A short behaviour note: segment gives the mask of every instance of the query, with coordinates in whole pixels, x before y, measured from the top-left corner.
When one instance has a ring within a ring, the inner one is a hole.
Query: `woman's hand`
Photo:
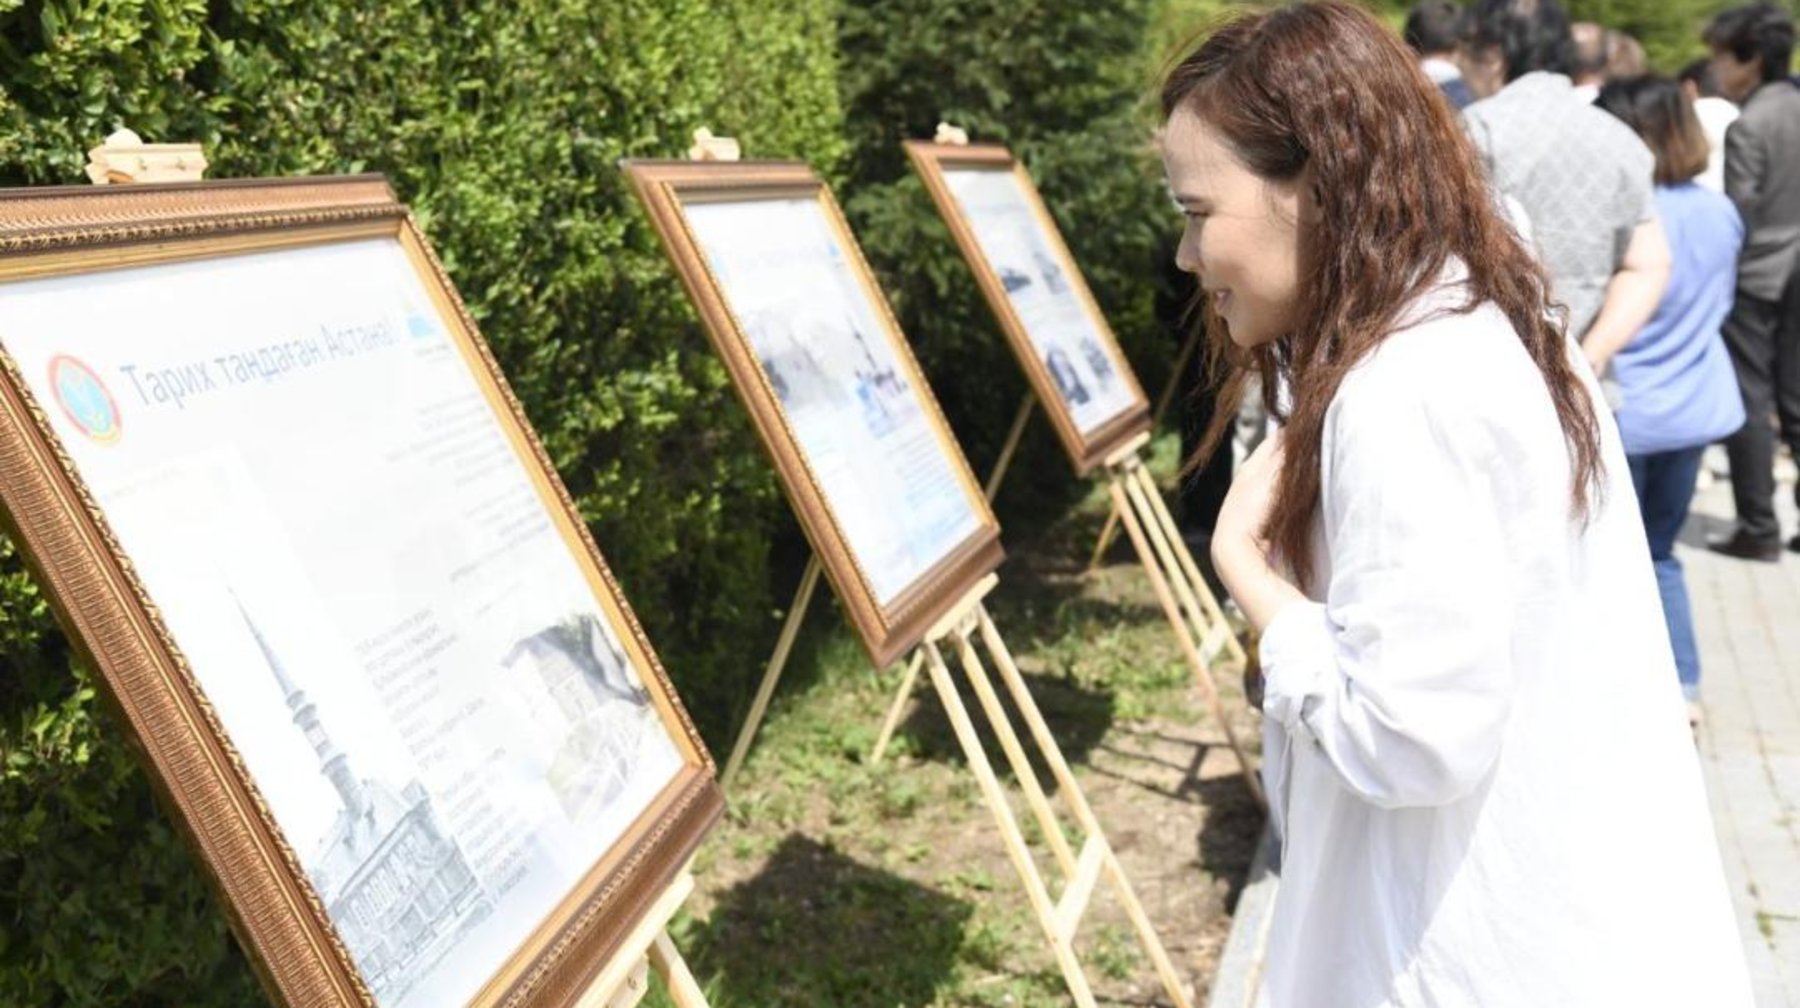
[[[1271,564],[1270,547],[1262,533],[1284,457],[1280,430],[1267,437],[1241,466],[1224,501],[1214,530],[1211,551],[1216,570],[1230,593],[1257,631],[1264,629],[1283,605],[1305,596]]]

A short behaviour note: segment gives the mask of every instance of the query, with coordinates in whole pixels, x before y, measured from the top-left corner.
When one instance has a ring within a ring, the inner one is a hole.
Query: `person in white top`
[[[1678,79],[1691,101],[1709,147],[1709,157],[1706,169],[1693,181],[1716,192],[1724,192],[1725,135],[1728,128],[1741,114],[1738,106],[1722,96],[1712,73],[1710,60],[1700,58],[1681,69]]]
[[[1264,777],[1283,855],[1263,979],[1271,1008],[1380,1008],[1386,1006],[1750,1008],[1751,993],[1625,457],[1592,375],[1550,301],[1548,278],[1499,212],[1466,136],[1395,37],[1358,6],[1326,0],[1236,16],[1172,69],[1163,86],[1165,170],[1187,222],[1177,258],[1210,302],[1220,403],[1254,371],[1265,390],[1286,386],[1291,402],[1264,401],[1286,424],[1245,462],[1220,515],[1212,552],[1220,576],[1262,637]]]

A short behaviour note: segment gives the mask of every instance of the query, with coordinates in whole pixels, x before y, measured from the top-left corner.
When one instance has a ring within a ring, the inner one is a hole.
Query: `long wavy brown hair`
[[[1322,431],[1326,412],[1346,374],[1394,330],[1402,309],[1434,284],[1453,257],[1467,266],[1466,300],[1453,310],[1464,313],[1491,302],[1505,314],[1543,378],[1560,421],[1571,462],[1571,517],[1586,520],[1601,482],[1600,433],[1593,402],[1574,372],[1564,331],[1565,312],[1551,300],[1549,279],[1503,216],[1471,146],[1446,103],[1398,38],[1365,12],[1338,0],[1321,0],[1232,18],[1167,73],[1161,93],[1164,116],[1183,108],[1197,113],[1249,171],[1268,180],[1293,180],[1309,167],[1320,207],[1317,223],[1302,229],[1299,299],[1292,333],[1246,352],[1231,344],[1220,321],[1208,317],[1207,370],[1219,407],[1186,471],[1204,462],[1223,440],[1252,375],[1260,375],[1264,405],[1284,426],[1284,456],[1263,534],[1303,585],[1312,578],[1311,535],[1320,496]],[[1278,382],[1290,389],[1290,405],[1277,401]]]

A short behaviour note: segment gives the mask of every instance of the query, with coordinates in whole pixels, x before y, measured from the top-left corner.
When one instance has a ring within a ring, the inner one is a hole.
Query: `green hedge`
[[[898,143],[948,118],[1018,149],[1040,181],[1101,301],[1153,391],[1167,355],[1153,312],[1155,258],[1174,227],[1145,140],[1146,34],[1169,0],[890,0],[519,0],[509,3],[293,0],[0,0],[0,184],[78,183],[86,148],[122,124],[153,140],[197,139],[209,150],[215,178],[381,170],[413,207],[443,257],[715,750],[727,744],[775,631],[772,604],[791,590],[801,550],[765,459],[615,163],[622,156],[676,156],[698,124],[739,137],[752,157],[804,157],[834,181],[975,464],[986,467],[1024,384],[948,235],[905,166]],[[0,1005],[239,1006],[261,997],[194,865],[9,542],[0,544]],[[1012,485],[1043,492],[1002,498],[1003,520],[1066,500],[1075,484],[1041,423]]]
[[[153,140],[192,139],[206,144],[217,177],[382,170],[418,212],[715,747],[758,649],[771,638],[769,542],[791,526],[758,446],[614,162],[622,156],[679,155],[695,125],[727,126],[758,154],[803,157],[835,173],[847,151],[837,93],[834,24],[826,0],[639,0],[349,4],[318,0],[0,2],[0,180],[10,184],[77,183],[87,147],[121,124]],[[242,1006],[260,998],[196,871],[83,673],[71,670],[68,649],[10,544],[0,544],[0,1005]]]
[[[940,119],[966,128],[973,140],[1005,143],[1024,160],[1150,396],[1155,397],[1166,378],[1171,339],[1154,312],[1157,285],[1179,227],[1163,187],[1160,164],[1149,143],[1153,112],[1146,98],[1154,76],[1156,27],[1171,5],[1157,0],[847,0],[841,28],[844,100],[852,144],[846,209],[974,465],[985,476],[1027,384],[954,242],[899,147],[902,138],[930,138]],[[1079,487],[1046,422],[1037,418],[1000,498],[1002,520],[1028,518],[1057,510]],[[1186,4],[1183,18],[1207,5]]]

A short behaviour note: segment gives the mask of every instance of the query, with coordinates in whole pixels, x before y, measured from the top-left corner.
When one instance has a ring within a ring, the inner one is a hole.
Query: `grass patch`
[[[806,624],[766,722],[728,800],[727,818],[703,846],[695,864],[698,890],[672,931],[716,1008],[795,1006],[942,1008],[1066,1005],[1067,990],[927,675],[921,674],[913,702],[880,765],[867,758],[903,668],[872,671],[833,603],[822,600]],[[1176,964],[1201,995],[1228,923],[1226,908],[1248,867],[1260,821],[1129,546],[1122,542],[1091,576],[1084,570],[1108,502],[1098,489],[1070,514],[1008,539],[1009,560],[988,606],[1048,724],[1132,877]],[[1103,1004],[1146,1005],[1164,1001],[1119,904],[1103,882],[1076,943]],[[1056,894],[1061,877],[1049,851],[1037,843],[1037,866]],[[1218,682],[1235,701],[1244,737],[1254,737],[1231,674]],[[1021,801],[1013,803],[1021,830],[1035,842],[1043,832]],[[1001,748],[989,737],[987,757],[1018,797]],[[961,670],[955,672],[965,705],[979,707]],[[1039,778],[1055,800],[1052,777],[1040,763]],[[760,672],[763,655],[750,655],[744,667]],[[670,1004],[658,990],[646,1004]]]

